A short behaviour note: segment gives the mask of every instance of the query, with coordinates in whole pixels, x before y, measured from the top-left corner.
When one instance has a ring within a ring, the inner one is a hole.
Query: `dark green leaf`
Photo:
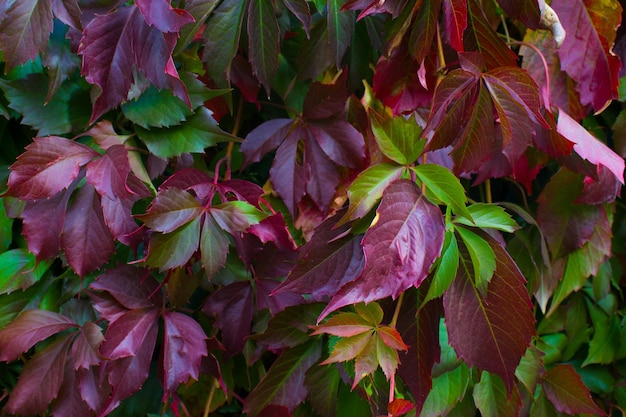
[[[152,267],[158,267],[161,271],[185,265],[197,249],[200,241],[200,217],[197,217],[171,233],[162,234],[157,232],[152,234],[148,248],[148,254],[145,260],[146,264]]]
[[[340,70],[342,59],[350,43],[354,26],[354,12],[350,11],[341,11],[341,7],[346,0],[328,0],[327,4],[328,10],[328,35],[331,49],[334,59],[336,67]]]
[[[280,45],[279,44],[279,29],[275,14],[274,3],[270,0],[254,0],[249,3],[247,29],[249,41],[248,48],[248,53],[253,72],[260,82],[265,88],[268,98],[271,92],[271,85],[279,63],[278,57]]]

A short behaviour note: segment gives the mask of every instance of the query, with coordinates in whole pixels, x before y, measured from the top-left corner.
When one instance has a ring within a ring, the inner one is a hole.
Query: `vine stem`
[[[399,315],[403,301],[404,293],[403,291],[399,296],[398,299],[394,313],[391,321],[389,325],[395,329],[396,325]]]
[[[538,54],[543,64],[545,73],[546,81],[544,88],[542,88],[542,93],[545,106],[547,109],[551,109],[550,100],[550,88],[551,82],[548,65],[545,57],[541,50],[536,46],[527,42],[521,41],[509,41],[508,44],[516,44],[527,47],[531,49]]]
[[[492,195],[491,184],[490,179],[487,179],[485,183],[485,187],[486,197],[487,203],[491,204],[492,202]]]
[[[211,389],[209,393],[209,396],[205,405],[203,416],[204,417],[208,417],[210,410],[210,408],[215,392],[219,385],[216,379],[214,379],[212,385],[211,384]]]

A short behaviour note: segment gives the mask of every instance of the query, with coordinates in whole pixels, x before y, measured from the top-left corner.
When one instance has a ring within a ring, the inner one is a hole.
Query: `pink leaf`
[[[582,126],[573,119],[563,110],[559,110],[557,126],[557,131],[570,141],[574,142],[574,150],[583,158],[596,165],[602,165],[609,169],[617,178],[624,185],[624,172],[625,164],[624,159],[617,154],[607,146],[592,135]]]
[[[199,376],[199,372],[201,361],[203,356],[207,356],[206,335],[198,323],[193,319],[183,314],[174,312],[166,312],[163,314],[164,326],[163,369],[163,384],[165,391],[169,394],[175,393],[179,384],[186,381],[190,377],[197,380]]]
[[[321,314],[320,320],[329,313],[341,307],[354,303],[375,301],[389,296],[396,297],[411,286],[418,287],[427,275],[432,264],[439,255],[443,244],[444,230],[443,217],[439,208],[426,200],[415,183],[407,180],[398,180],[391,184],[385,191],[377,212],[379,219],[368,231],[363,240],[363,248],[366,260],[365,268],[359,277],[343,286]]]
[[[588,413],[593,415],[602,416],[607,414],[595,404],[587,387],[583,382],[580,375],[576,371],[571,364],[558,364],[547,371],[543,378],[542,386],[546,395],[558,411],[569,414],[579,414]]]
[[[41,310],[29,310],[22,313],[0,332],[0,361],[12,361],[16,359],[23,353],[39,342],[59,332],[78,326],[75,322],[60,314],[51,311]]]
[[[92,159],[99,155],[96,151],[82,144],[57,136],[34,138],[34,142],[26,147],[26,152],[19,156],[16,162],[10,167],[11,171],[8,182],[9,188],[8,194],[26,200],[34,200],[51,197],[69,186],[79,173],[80,167],[86,164]]]

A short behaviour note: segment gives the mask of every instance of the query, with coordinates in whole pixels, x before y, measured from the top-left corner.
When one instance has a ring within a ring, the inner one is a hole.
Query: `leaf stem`
[[[399,296],[398,299],[394,313],[392,319],[390,323],[390,327],[395,328],[399,315],[403,301],[404,293],[403,291]]]
[[[441,35],[439,28],[439,24],[437,24],[437,50],[438,54],[439,66],[440,69],[444,69],[446,67],[446,63],[443,49],[443,45]],[[439,74],[439,78],[442,78],[442,73],[440,70]]]
[[[541,50],[536,46],[530,43],[522,41],[508,41],[509,44],[516,44],[530,48],[538,54],[543,64],[546,80],[545,85],[542,89],[544,105],[549,111],[551,107],[550,102],[550,89],[551,81],[549,72],[549,68],[545,57]]]
[[[207,401],[205,404],[205,408],[204,410],[203,417],[208,417],[210,411],[210,407],[216,390],[219,386],[217,379],[213,379],[213,384],[212,382],[211,387]]]
[[[492,195],[491,184],[490,179],[487,179],[485,183],[486,200],[490,205],[492,202]]]

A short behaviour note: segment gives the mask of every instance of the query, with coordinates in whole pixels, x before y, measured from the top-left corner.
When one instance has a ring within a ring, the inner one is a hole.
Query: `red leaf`
[[[569,414],[579,414],[588,413],[594,415],[603,416],[607,414],[595,404],[587,387],[583,382],[580,375],[576,371],[571,364],[558,364],[547,371],[543,377],[542,386],[546,395],[558,411]]]
[[[3,329],[0,332],[0,361],[12,361],[16,359],[23,353],[39,342],[59,332],[78,326],[75,322],[60,314],[51,311],[41,310],[28,310],[21,314]]]
[[[93,272],[106,262],[115,250],[115,244],[112,236],[104,221],[101,205],[101,199],[92,186],[86,185],[78,190],[70,207],[67,212],[61,242],[69,264],[79,276],[83,277],[88,273]]]
[[[56,398],[63,383],[64,372],[66,357],[73,335],[69,334],[56,340],[33,356],[26,364],[21,372],[18,382],[12,391],[5,408],[8,412],[23,415],[41,415],[47,410],[50,402]]]
[[[55,17],[74,29],[82,31],[82,24],[80,19],[81,15],[81,10],[78,4],[78,0],[51,0],[50,3]]]
[[[437,25],[441,7],[441,0],[430,0],[422,2],[416,14],[415,18],[409,38],[409,43],[410,53],[417,63],[422,63],[432,47],[435,34],[437,30]]]
[[[132,73],[135,66],[159,89],[168,88],[178,97],[190,106],[190,101],[185,87],[179,77],[172,60],[171,55],[176,42],[177,33],[164,33],[154,27],[150,27],[136,6],[122,6],[112,13],[96,16],[85,28],[78,53],[83,56],[82,72],[88,82],[99,87],[101,93],[94,102],[91,120],[92,123],[108,110],[117,106],[125,100],[132,83]]]
[[[483,238],[488,241],[495,254],[496,268],[484,296],[475,288],[467,271],[472,269],[467,250],[463,245],[459,245],[461,261],[466,266],[458,269],[458,275],[444,295],[444,309],[450,344],[467,364],[496,374],[502,378],[509,392],[514,386],[515,370],[526,350],[535,331],[532,304],[525,286],[525,279],[507,252],[492,238],[484,233]]]
[[[150,26],[154,26],[162,32],[179,32],[182,26],[194,22],[194,18],[185,10],[172,8],[170,4],[170,0],[137,0],[134,2]]]
[[[199,376],[199,371],[202,358],[208,354],[205,340],[208,339],[206,335],[198,323],[193,319],[183,314],[175,312],[167,312],[163,313],[164,327],[163,366],[163,385],[165,390],[168,395],[174,394],[179,384],[186,381],[190,377],[197,380]]]
[[[443,217],[439,209],[424,198],[416,184],[407,180],[397,180],[384,191],[383,197],[377,212],[379,218],[376,224],[369,229],[363,240],[363,247],[366,261],[365,268],[359,277],[343,286],[321,314],[320,320],[332,311],[349,304],[374,301],[390,296],[397,297],[400,293],[413,286],[418,287],[427,275],[431,265],[439,255],[443,244],[444,230]]]
[[[609,169],[617,178],[624,185],[624,174],[625,164],[624,159],[592,135],[583,127],[569,116],[565,111],[559,110],[557,126],[558,132],[566,138],[574,143],[574,150],[583,158],[596,165],[602,165]]]
[[[91,289],[103,291],[107,292],[118,303],[126,309],[138,309],[159,306],[161,303],[159,298],[152,300],[148,297],[155,292],[158,287],[158,282],[148,274],[146,270],[127,265],[123,265],[116,268],[109,269],[97,278],[97,280],[90,285]]]
[[[134,216],[142,221],[152,230],[164,233],[169,233],[174,231],[203,214],[205,210],[198,200],[190,193],[174,187],[171,187],[160,191],[151,203],[146,214]]]
[[[271,95],[271,87],[279,62],[279,50],[280,46],[279,39],[280,32],[274,9],[274,3],[270,0],[258,0],[249,2],[248,9],[248,18],[247,29],[249,41],[248,44],[248,53],[253,72],[265,89],[268,97]]]
[[[57,398],[52,405],[52,415],[55,417],[83,417],[91,414],[87,404],[83,399],[80,392],[78,378],[77,374],[71,365],[69,360],[65,365],[63,380],[63,382],[59,390]]]
[[[456,51],[461,52],[464,50],[463,41],[463,35],[468,23],[468,19],[467,0],[443,0],[443,10],[444,22],[446,29],[444,33],[446,40]]]
[[[122,145],[113,145],[107,149],[105,155],[90,162],[86,167],[86,174],[87,182],[94,186],[100,195],[112,199],[124,197],[131,192],[126,185],[130,171],[130,167],[127,149]]]
[[[157,331],[158,310],[154,307],[147,307],[149,308],[131,310],[126,313],[109,325],[105,334],[105,339],[100,348],[101,355],[112,360],[138,355],[138,353],[144,344],[146,340],[150,340]]]
[[[5,72],[16,66],[36,58],[38,54],[44,55],[53,26],[53,18],[50,0],[23,0],[8,3],[5,7],[3,19],[0,19],[0,49],[3,53],[3,59],[6,63]]]
[[[551,5],[557,14],[567,34],[558,52],[562,67],[578,84],[578,89],[582,104],[592,104],[596,111],[603,109],[610,101],[618,96],[620,61],[618,57],[611,52],[615,40],[616,30],[621,21],[622,8],[619,2],[612,1],[554,0]]]
[[[11,171],[8,182],[9,188],[8,194],[25,200],[34,200],[51,197],[69,186],[79,173],[80,167],[86,164],[95,157],[99,155],[96,151],[82,144],[57,136],[34,138],[34,142],[26,147],[26,152],[19,156],[16,162],[10,167]]]
[[[287,307],[299,305],[305,302],[304,298],[297,294],[286,293],[280,294],[274,294],[273,292],[279,282],[273,279],[256,279],[257,301],[257,306],[259,310],[267,308],[273,316],[282,311]]]
[[[394,399],[390,404],[389,402],[388,409],[389,417],[399,417],[411,411],[417,407],[411,402],[407,400],[401,399]]]
[[[104,341],[104,336],[100,327],[91,321],[88,321],[82,326],[78,335],[72,345],[71,352],[71,356],[74,360],[74,370],[81,368],[87,369],[98,364],[102,361],[98,351],[100,344]]]
[[[335,196],[335,192],[340,180],[339,173],[335,165],[322,150],[318,144],[313,138],[308,128],[308,135],[304,141],[305,149],[305,165],[308,169],[308,180],[306,190],[307,193],[323,212],[327,210]]]

